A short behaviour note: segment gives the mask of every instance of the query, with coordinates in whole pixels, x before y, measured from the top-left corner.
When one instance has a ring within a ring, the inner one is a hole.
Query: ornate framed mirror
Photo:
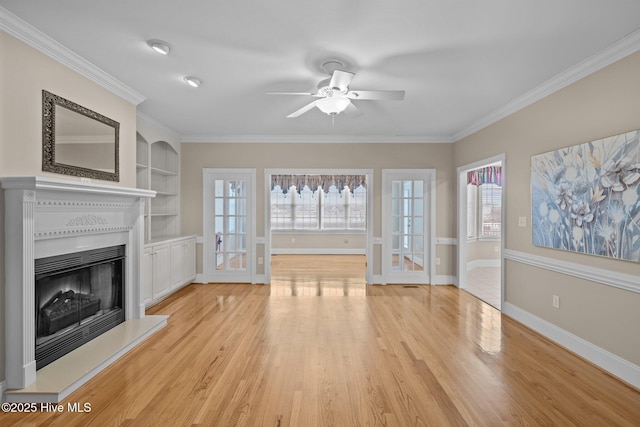
[[[119,181],[119,123],[107,117],[47,91],[43,90],[42,112],[43,116],[42,124],[43,140],[42,170],[55,173],[109,181]]]

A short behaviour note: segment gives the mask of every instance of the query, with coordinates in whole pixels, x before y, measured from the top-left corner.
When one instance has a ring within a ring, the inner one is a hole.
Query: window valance
[[[502,174],[502,166],[488,166],[482,168],[470,171],[467,174],[467,180],[468,184],[477,185],[487,184],[489,183],[501,186],[503,177]]]
[[[331,185],[335,185],[340,193],[346,185],[351,191],[360,186],[366,187],[366,175],[303,175],[298,174],[296,175],[271,175],[271,187],[272,191],[278,185],[286,195],[291,186],[295,186],[298,193],[306,186],[314,193],[320,186],[326,194]]]

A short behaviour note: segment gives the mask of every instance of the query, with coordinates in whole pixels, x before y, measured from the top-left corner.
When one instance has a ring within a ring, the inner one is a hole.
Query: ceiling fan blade
[[[343,112],[346,116],[350,118],[354,118],[362,115],[363,114],[353,103],[349,103],[349,104]]]
[[[332,75],[329,85],[330,88],[338,88],[342,91],[347,91],[348,87],[355,75],[354,73],[339,70],[335,70]]]
[[[351,99],[366,100],[403,100],[405,95],[405,91],[389,90],[353,90],[348,92],[345,96]]]
[[[299,95],[314,96],[318,96],[317,94],[308,92],[285,92],[276,91],[272,92],[266,92],[266,94],[271,95]]]
[[[299,116],[305,113],[315,107],[317,101],[314,101],[309,104],[306,105],[293,113],[289,114],[286,118],[294,118]]]

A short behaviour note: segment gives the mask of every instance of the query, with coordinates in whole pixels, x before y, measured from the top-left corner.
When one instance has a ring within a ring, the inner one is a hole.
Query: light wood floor
[[[312,261],[300,282],[280,276],[280,285],[190,285],[148,311],[155,314],[170,314],[169,325],[71,395],[65,402],[91,403],[91,412],[78,414],[0,414],[0,425],[51,426],[188,426],[192,425],[211,426],[511,426],[515,425],[636,426],[640,424],[640,393],[531,331],[467,293],[450,286],[367,286],[361,295],[362,284],[354,278],[353,295],[341,276],[355,274],[353,266],[337,274],[328,258]],[[299,292],[303,281],[322,283],[320,294]],[[334,275],[338,283],[318,277]],[[341,289],[343,293],[327,294],[327,289]],[[299,258],[295,269],[305,272]]]

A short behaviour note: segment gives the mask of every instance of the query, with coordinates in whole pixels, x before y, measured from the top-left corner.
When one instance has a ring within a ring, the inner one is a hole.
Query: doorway
[[[203,242],[205,282],[255,283],[254,255],[255,227],[255,169],[212,169],[204,168],[203,173],[203,212],[204,238]]]
[[[490,158],[457,168],[458,184],[458,286],[501,311],[504,300],[504,276],[503,271],[504,233],[505,155]]]
[[[327,261],[327,256],[358,255],[363,256],[365,269],[365,283],[371,283],[373,269],[371,263],[366,262],[372,252],[373,171],[369,169],[265,169],[265,215],[264,272],[265,284],[272,281],[272,265],[275,257],[283,255],[316,255]]]
[[[383,187],[382,196],[382,271],[384,283],[401,283],[424,284],[431,283],[434,267],[435,240],[432,233],[435,222],[435,171],[430,169],[418,170],[382,170]]]

